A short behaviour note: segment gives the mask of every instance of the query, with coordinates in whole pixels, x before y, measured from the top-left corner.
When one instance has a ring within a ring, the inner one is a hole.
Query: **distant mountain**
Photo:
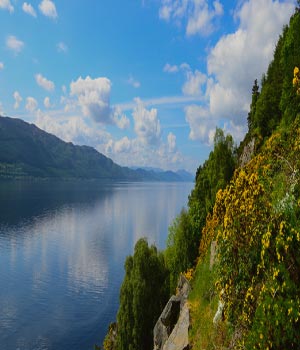
[[[59,178],[111,179],[130,180],[142,180],[139,174],[128,168],[121,167],[108,158],[91,147],[85,146],[75,146],[74,144],[65,142],[55,136],[40,129],[33,124],[26,123],[23,120],[5,117],[0,117],[0,176],[13,177],[33,177],[50,178],[54,177]]]
[[[185,171],[187,170],[181,169],[176,172],[177,176],[178,174],[182,179],[182,180],[186,181],[190,182],[189,181],[193,182],[195,180],[195,176],[189,172]]]
[[[131,167],[131,169],[138,171],[146,176],[146,174],[151,174],[151,176],[156,178],[158,182],[159,181],[176,181],[189,182],[193,182],[194,180],[194,175],[184,170],[179,170],[175,172],[173,171],[165,171],[159,168],[145,167],[140,167],[142,168],[136,167]]]
[[[108,158],[91,147],[85,146],[80,146],[65,142],[57,137],[42,130],[33,124],[30,124],[19,119],[0,116],[0,178],[22,178],[26,177],[43,178],[59,178],[104,179],[128,181],[183,181],[182,178],[174,173],[165,172],[161,174],[141,169],[134,170],[126,167],[121,167]]]

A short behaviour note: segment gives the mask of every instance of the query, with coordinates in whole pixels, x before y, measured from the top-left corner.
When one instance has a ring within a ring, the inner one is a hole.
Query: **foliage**
[[[283,120],[285,123],[287,125],[293,121],[299,112],[300,108],[300,96],[295,93],[295,89],[291,83],[293,79],[293,72],[295,67],[299,65],[300,55],[300,39],[299,35],[300,29],[300,13],[296,11],[296,13],[291,17],[288,29],[286,33],[286,37],[282,49],[281,60],[281,64],[283,68],[284,78],[282,90],[282,94],[280,103],[280,107],[283,112]]]
[[[167,265],[170,272],[170,288],[172,293],[175,289],[177,284],[178,278],[180,273],[190,268],[194,265],[194,260],[197,255],[198,243],[198,239],[192,236],[193,232],[191,228],[192,226],[190,216],[186,210],[182,210],[181,213],[175,220],[169,229],[169,233],[167,243],[167,247],[165,251],[165,256]]]
[[[250,107],[250,111],[249,111],[247,120],[248,124],[248,128],[249,132],[251,132],[253,128],[253,122],[256,111],[256,105],[260,94],[257,79],[255,79],[254,84],[252,90],[252,99]]]
[[[117,327],[117,324],[115,323],[111,323],[109,326],[107,335],[106,336],[103,343],[103,350],[114,350],[118,349],[116,347]]]
[[[198,252],[202,229],[205,224],[206,217],[212,210],[218,188],[224,188],[231,178],[235,167],[235,151],[233,139],[231,135],[224,135],[223,130],[217,128],[214,139],[214,149],[210,154],[208,160],[201,166],[197,169],[195,186],[189,198],[188,211],[183,210],[173,223],[169,230],[169,234],[165,253],[167,265],[170,271],[170,281],[171,291],[175,290],[179,274],[193,267],[198,257]]]
[[[297,9],[290,20],[289,26],[285,26],[276,46],[273,59],[268,68],[267,73],[263,75],[261,92],[259,94],[257,82],[255,80],[252,92],[252,100],[248,117],[248,138],[262,136],[263,139],[270,136],[275,129],[282,123],[287,125],[293,121],[299,112],[300,108],[300,90],[295,85],[297,77],[295,75],[293,81],[293,73],[294,67],[298,67],[300,56],[300,13]],[[292,80],[295,84],[290,84]],[[296,95],[295,90],[299,92]]]
[[[120,293],[120,304],[117,319],[118,328],[117,337],[117,350],[138,350],[142,349],[149,350],[153,348],[153,328],[167,300],[169,294],[168,285],[168,273],[166,269],[163,255],[157,251],[156,247],[153,246],[149,247],[146,239],[140,239],[135,246],[134,255],[127,258],[125,264],[125,274]]]
[[[267,73],[263,78],[261,93],[257,94],[255,90],[253,95],[252,93],[252,102],[250,109],[250,121],[249,130],[254,136],[261,135],[263,138],[270,135],[279,123],[282,117],[282,113],[279,107],[280,103],[283,81],[283,68],[281,62],[281,55],[282,47],[284,43],[287,29],[286,28],[280,37],[276,46],[273,59],[268,68]],[[254,102],[254,106],[251,106]]]
[[[298,67],[296,66],[294,69],[294,70],[293,87],[297,89],[296,90],[297,95],[300,95],[300,72]]]
[[[300,249],[300,203],[299,199],[300,141],[300,117],[288,128],[282,128],[268,140],[260,153],[242,169],[237,170],[232,181],[225,189],[218,192],[213,212],[208,218],[201,240],[203,255],[207,250],[210,241],[216,238],[218,246],[217,287],[225,303],[225,317],[240,334],[233,348],[260,349],[281,349],[287,347],[298,350],[300,342],[300,258],[298,253]]]
[[[189,296],[190,318],[191,316],[192,326],[189,335],[190,341],[193,349],[205,349],[210,350],[227,348],[230,340],[230,331],[228,325],[224,323],[213,326],[212,321],[218,306],[218,296],[215,284],[217,278],[215,269],[210,269],[209,250],[206,255],[202,257],[201,261],[197,264],[192,283],[192,290]]]

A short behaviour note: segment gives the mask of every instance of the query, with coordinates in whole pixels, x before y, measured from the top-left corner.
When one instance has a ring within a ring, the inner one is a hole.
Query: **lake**
[[[135,242],[142,237],[147,237],[150,244],[154,243],[161,249],[165,248],[168,227],[182,208],[186,207],[189,193],[193,187],[193,183],[111,183],[78,181],[74,182],[20,182],[0,182],[0,349],[7,350],[92,350],[95,343],[101,344],[106,333],[109,323],[115,320],[118,307],[119,290],[124,274],[123,266],[126,256],[133,253]]]

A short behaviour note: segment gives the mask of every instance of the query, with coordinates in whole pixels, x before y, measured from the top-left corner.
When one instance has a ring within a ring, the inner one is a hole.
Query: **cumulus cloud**
[[[24,42],[23,42],[15,37],[16,36],[11,35],[6,38],[6,47],[10,50],[16,55],[20,53],[24,47]]]
[[[275,45],[282,30],[283,25],[287,23],[294,9],[294,4],[290,1],[282,3],[270,0],[254,0],[246,2],[236,14],[240,22],[239,27],[235,33],[227,35],[221,38],[214,48],[212,49],[208,58],[208,73],[214,78],[215,83],[210,92],[210,107],[211,111],[214,115],[218,114],[222,117],[229,117],[230,114],[235,115],[235,119],[244,118],[249,106],[251,95],[251,87],[255,78],[259,79],[266,70],[269,63],[273,55]]]
[[[27,97],[26,100],[26,107],[25,105],[26,110],[30,111],[28,112],[33,112],[37,109],[38,105],[37,100],[32,97]]]
[[[60,42],[57,44],[57,48],[58,52],[67,53],[68,51],[68,47],[64,42]]]
[[[56,7],[54,2],[50,0],[42,0],[40,4],[39,5],[39,10],[40,10],[42,14],[46,16],[54,19],[58,17]]]
[[[15,101],[14,105],[14,109],[18,109],[23,99],[18,91],[15,91],[13,95]]]
[[[135,99],[136,105],[132,113],[134,121],[134,129],[136,134],[139,139],[143,141],[143,143],[150,145],[154,145],[159,143],[161,139],[161,131],[160,122],[157,116],[157,109],[153,108],[151,110],[147,110],[144,106],[143,102],[139,98]]]
[[[190,36],[197,34],[203,35],[207,35],[214,31],[214,22],[216,18],[223,15],[223,7],[219,0],[214,1],[211,6],[209,1],[205,0],[161,0],[161,5],[159,11],[159,17],[167,22],[172,20],[176,23],[181,25],[184,24],[186,29],[186,35]]]
[[[111,123],[110,116],[110,99],[111,83],[109,79],[100,77],[100,78],[93,79],[88,76],[84,79],[80,76],[76,81],[71,83],[70,86],[71,96],[75,96],[78,98],[78,102],[81,108],[84,115],[92,117],[96,121],[106,123]]]
[[[23,11],[28,14],[34,17],[37,17],[36,11],[35,10],[31,4],[26,2],[24,2],[22,6]]]
[[[93,79],[88,76],[84,79],[80,76],[75,82],[73,81],[70,85],[70,92],[71,96],[75,96],[80,107],[84,115],[90,117],[95,121],[104,124],[109,124],[118,126],[120,128],[126,128],[129,124],[129,120],[122,112],[120,108],[111,108],[110,103],[111,83],[109,79],[104,77],[101,77]]]
[[[99,146],[98,150],[115,160],[118,164],[129,166],[150,166],[159,167],[165,169],[176,169],[185,167],[184,162],[186,161],[182,155],[177,149],[176,144],[176,137],[171,131],[164,141],[157,109],[147,109],[144,103],[145,102],[138,98],[135,101],[135,106],[132,113],[134,121],[134,129],[136,136],[130,139],[126,136],[118,140],[110,139],[105,146]]]
[[[127,83],[135,88],[139,88],[141,85],[139,81],[135,79],[134,79],[131,75],[127,81]]]
[[[2,62],[0,62],[0,70],[4,69],[4,63]]]
[[[185,108],[185,112],[186,120],[190,126],[190,132],[189,136],[191,140],[199,140],[204,143],[208,144],[212,143],[215,130],[217,124],[215,120],[213,120],[206,108],[198,105],[190,105]]]
[[[44,106],[47,108],[51,108],[50,98],[49,97],[45,97],[44,102]]]
[[[115,142],[114,145],[114,152],[119,153],[128,153],[131,149],[131,142],[127,136],[126,136],[121,139]]]
[[[10,0],[0,0],[0,8],[5,9],[7,9],[10,13],[14,12],[14,8],[11,3]]]
[[[40,74],[36,74],[35,77],[36,82],[39,86],[48,91],[52,91],[56,88],[55,87],[54,83],[46,78]]]
[[[283,2],[268,0],[251,0],[243,3],[233,14],[238,21],[237,31],[223,36],[210,51],[207,60],[207,75],[205,96],[208,104],[202,107],[193,105],[185,109],[186,119],[191,128],[190,139],[198,139],[208,143],[212,141],[211,134],[216,125],[226,125],[226,129],[241,139],[246,129],[246,118],[251,100],[251,88],[255,79],[259,79],[266,70],[269,63],[273,56],[275,45],[282,30],[283,25],[287,23],[294,9],[294,2],[288,0]],[[190,91],[201,91],[200,80],[191,75],[190,85],[184,85],[190,87]]]
[[[197,70],[195,70],[195,72],[188,70],[186,74],[186,80],[182,88],[182,91],[184,95],[193,96],[202,96],[203,94],[202,87],[206,81],[207,79],[206,75]]]
[[[53,117],[49,114],[38,110],[36,114],[36,125],[42,129],[57,136],[63,140],[67,142],[72,142],[76,144],[86,145],[94,147],[98,145],[104,145],[111,139],[111,135],[104,130],[100,128],[95,127],[95,125],[89,125],[82,117],[78,116],[71,116],[67,118],[61,118],[57,116]]]

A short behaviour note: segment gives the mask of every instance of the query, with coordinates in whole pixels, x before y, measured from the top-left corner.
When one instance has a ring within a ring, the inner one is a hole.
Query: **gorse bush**
[[[236,171],[233,179],[225,189],[218,192],[213,212],[208,218],[202,236],[201,245],[203,254],[205,254],[212,239],[216,239],[218,247],[217,272],[217,287],[225,304],[225,317],[240,334],[234,348],[251,349],[299,349],[300,343],[300,209],[299,192],[300,148],[300,116],[288,129],[284,128],[273,134],[262,149],[261,153],[250,161],[244,168]]]

